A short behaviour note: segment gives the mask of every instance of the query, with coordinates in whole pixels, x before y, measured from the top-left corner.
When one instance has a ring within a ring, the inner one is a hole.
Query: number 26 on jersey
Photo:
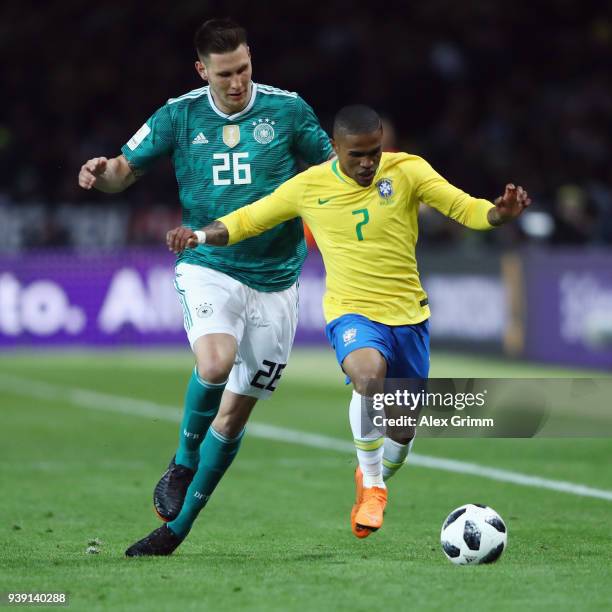
[[[250,163],[244,161],[248,159],[249,152],[235,152],[233,153],[219,153],[213,154],[213,159],[215,163],[212,168],[213,174],[213,185],[229,185],[233,184],[238,185],[251,184],[251,170]]]

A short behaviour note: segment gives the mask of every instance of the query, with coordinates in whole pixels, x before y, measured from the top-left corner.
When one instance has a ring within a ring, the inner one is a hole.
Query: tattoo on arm
[[[504,224],[504,221],[500,218],[499,211],[495,207],[488,210],[487,217],[488,221],[492,226],[497,227]]]
[[[224,246],[228,244],[229,238],[229,233],[226,226],[221,221],[214,221],[214,222],[203,228],[203,230],[206,234],[206,243],[215,246]]]

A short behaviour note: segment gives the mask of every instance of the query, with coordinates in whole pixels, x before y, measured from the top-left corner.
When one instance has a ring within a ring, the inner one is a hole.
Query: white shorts
[[[296,332],[298,313],[298,294],[297,283],[282,292],[263,292],[255,290],[225,274],[203,266],[179,262],[176,268],[175,285],[183,308],[185,329],[192,349],[196,340],[203,335],[218,333],[229,334],[236,339],[238,347],[235,364],[231,371],[226,388],[234,393],[262,399],[268,398],[276,388],[288,360]]]

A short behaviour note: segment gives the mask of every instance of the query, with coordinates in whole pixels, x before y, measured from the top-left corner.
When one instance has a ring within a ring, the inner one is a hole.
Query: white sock
[[[375,487],[386,488],[383,478],[383,453],[384,437],[375,429],[369,432],[362,432],[362,401],[363,397],[354,390],[349,408],[349,418],[358,460],[363,476],[363,485],[367,488],[377,486]],[[365,398],[367,402],[371,398]]]
[[[390,438],[385,438],[383,449],[383,476],[384,480],[387,480],[395,474],[404,464],[414,442],[414,438],[407,444],[402,444],[393,440]]]

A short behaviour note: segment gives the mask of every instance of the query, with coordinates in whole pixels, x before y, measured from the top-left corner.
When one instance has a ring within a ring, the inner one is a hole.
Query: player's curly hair
[[[233,51],[238,48],[241,44],[247,44],[247,37],[246,30],[241,26],[229,18],[212,19],[205,22],[199,27],[194,36],[194,42],[195,48],[199,57],[204,57],[208,56],[212,53],[225,53]]]

